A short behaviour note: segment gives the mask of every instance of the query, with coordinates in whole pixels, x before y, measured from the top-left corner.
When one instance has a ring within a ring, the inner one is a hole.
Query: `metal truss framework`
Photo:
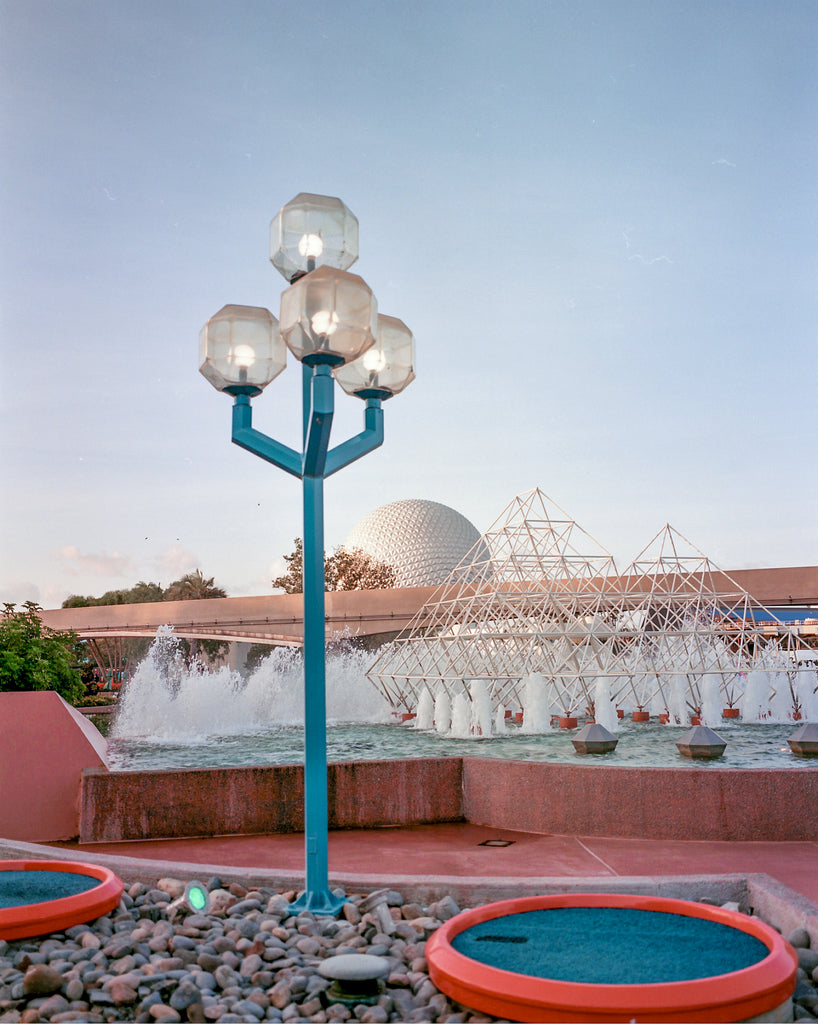
[[[534,674],[546,680],[552,712],[568,717],[593,710],[601,679],[617,706],[673,712],[678,719],[701,711],[703,701],[718,699],[724,708],[739,706],[749,673],[763,670],[769,678],[769,699],[786,699],[794,713],[800,709],[796,651],[806,648],[794,630],[783,624],[668,524],[621,574],[611,556],[539,489],[515,497],[397,639],[382,649],[367,675],[395,710],[414,711],[425,688],[436,698],[444,692],[451,701],[476,679],[484,681],[495,713],[499,706],[521,708],[525,679]]]

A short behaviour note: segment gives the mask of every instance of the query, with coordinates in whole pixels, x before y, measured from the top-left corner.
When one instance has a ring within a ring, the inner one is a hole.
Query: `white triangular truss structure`
[[[683,722],[687,714],[699,714],[709,700],[723,708],[739,708],[743,702],[747,681],[752,673],[765,673],[768,679],[765,703],[798,712],[797,653],[808,650],[793,628],[781,622],[668,523],[620,575],[620,584],[612,609],[617,627],[611,641],[606,642],[606,674],[613,681],[613,695],[617,703],[658,712],[670,710],[676,719]]]
[[[478,679],[484,683],[494,708],[522,708],[525,680],[537,674],[547,682],[551,713],[566,717],[592,712],[601,681],[619,707],[670,713],[681,722],[709,702],[732,708],[742,703],[749,673],[767,672],[767,703],[785,701],[796,712],[807,683],[798,688],[796,652],[803,646],[796,633],[781,623],[668,524],[621,575],[611,556],[538,488],[514,499],[398,638],[382,649],[367,675],[396,710],[414,711],[425,688],[435,700],[442,693],[451,701]]]

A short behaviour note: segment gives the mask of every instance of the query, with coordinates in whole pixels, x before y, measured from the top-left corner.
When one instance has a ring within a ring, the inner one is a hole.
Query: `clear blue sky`
[[[230,405],[197,372],[198,331],[227,301],[277,309],[284,282],[268,263],[268,225],[278,208],[302,190],[341,196],[360,220],[361,257],[355,268],[373,287],[381,311],[404,318],[416,335],[418,379],[386,408],[386,444],[326,484],[327,547],[334,548],[365,513],[389,501],[416,496],[451,504],[484,531],[515,494],[538,485],[625,565],[667,521],[724,568],[818,563],[818,70],[818,4],[813,0],[710,2],[595,0],[326,0],[0,0],[2,442],[2,599],[56,606],[70,593],[97,594],[146,579],[166,583],[197,566],[233,594],[265,594],[300,528],[299,483],[230,444]],[[288,443],[297,441],[299,382],[294,363],[255,403],[255,425]],[[335,440],[360,429],[361,403],[340,395]]]

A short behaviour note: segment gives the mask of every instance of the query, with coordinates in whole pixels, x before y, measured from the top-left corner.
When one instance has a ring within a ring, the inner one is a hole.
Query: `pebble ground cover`
[[[209,879],[210,905],[207,913],[179,912],[172,903],[184,890],[183,882],[167,877],[152,887],[139,882],[127,885],[118,909],[100,919],[47,936],[0,943],[0,1022],[110,1022],[248,1024],[259,1021],[461,1022],[472,1024],[496,1020],[453,1003],[431,983],[424,954],[426,941],[435,929],[461,909],[450,896],[423,907],[390,890],[383,893],[384,903],[370,912],[359,908],[368,895],[351,895],[338,918],[317,917],[306,911],[293,916],[290,905],[295,893],[223,885],[218,878]],[[391,969],[375,1004],[333,1002],[327,997],[328,980],[317,971],[322,960],[330,956],[357,953],[386,957]],[[800,929],[788,936],[800,956],[795,999],[795,1020],[818,1020],[818,950],[811,949],[809,934]]]

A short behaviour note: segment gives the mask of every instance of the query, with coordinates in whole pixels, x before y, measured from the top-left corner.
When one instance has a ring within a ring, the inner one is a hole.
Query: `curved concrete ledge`
[[[450,894],[462,907],[521,896],[573,892],[590,892],[652,895],[689,900],[711,900],[720,904],[731,901],[753,908],[753,913],[786,934],[796,928],[804,928],[810,935],[813,948],[818,948],[818,904],[764,873],[621,876],[522,877],[368,874],[330,871],[330,884],[349,893],[368,892],[383,888],[392,888],[421,903],[429,903]],[[83,848],[82,860],[107,867],[129,884],[135,882],[153,884],[163,877],[204,880],[216,874],[226,885],[232,882],[275,889],[301,891],[304,873],[283,869],[145,859],[98,853]],[[61,860],[67,855],[63,848],[0,839],[0,859]]]

